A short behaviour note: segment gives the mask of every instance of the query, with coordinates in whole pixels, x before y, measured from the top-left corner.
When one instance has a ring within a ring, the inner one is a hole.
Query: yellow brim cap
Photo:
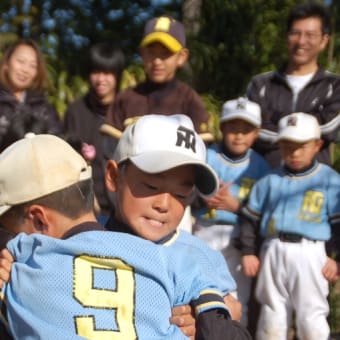
[[[175,53],[179,52],[183,47],[178,40],[173,37],[167,33],[165,32],[154,32],[144,37],[140,45],[140,47],[144,47],[153,43],[158,42],[165,46],[167,48],[171,51]]]

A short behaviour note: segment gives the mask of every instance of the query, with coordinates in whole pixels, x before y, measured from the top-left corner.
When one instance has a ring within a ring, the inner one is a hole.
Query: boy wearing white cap
[[[212,248],[223,252],[231,272],[237,284],[237,295],[242,305],[243,313],[241,320],[243,324],[247,325],[247,304],[249,299],[251,280],[243,275],[241,267],[241,254],[236,247],[239,232],[235,225],[237,221],[239,208],[247,199],[252,186],[256,180],[268,173],[269,167],[265,160],[250,148],[257,137],[261,122],[261,114],[259,105],[244,98],[239,98],[226,102],[223,106],[220,122],[220,127],[222,134],[222,141],[209,147],[207,153],[207,163],[211,165],[219,177],[220,185],[217,194],[210,199],[206,199],[202,209],[197,210],[194,214],[197,218],[195,225],[195,235],[202,239]]]
[[[257,340],[275,339],[286,339],[294,311],[296,318],[297,338],[302,339],[317,340],[330,338],[330,331],[327,319],[329,308],[327,300],[328,290],[328,281],[335,281],[338,277],[337,263],[326,254],[334,254],[339,262],[340,204],[339,200],[340,190],[340,175],[326,165],[318,163],[315,158],[322,144],[319,124],[314,116],[303,113],[293,113],[279,120],[278,142],[284,164],[257,182],[253,187],[248,203],[242,210],[240,219],[241,235],[241,245],[245,275],[254,276],[259,272],[256,290],[256,296],[261,305],[261,311],[257,331]],[[263,241],[261,249],[261,266],[256,254],[255,239],[260,236]],[[327,253],[325,247],[327,241],[331,246]]]
[[[112,160],[108,160],[106,169],[107,187],[110,191],[116,192],[117,208],[105,226],[110,230],[130,233],[163,245],[178,249],[189,249],[192,254],[205,272],[217,283],[233,316],[234,301],[229,293],[235,290],[236,286],[223,257],[219,252],[213,250],[197,238],[178,228],[178,224],[171,224],[167,223],[168,205],[172,202],[155,202],[149,211],[138,211],[137,206],[144,206],[143,200],[150,201],[149,195],[154,200],[152,193],[158,197],[163,190],[169,196],[174,196],[184,206],[183,202],[191,203],[194,196],[192,192],[183,191],[180,187],[190,182],[183,173],[186,167],[196,165],[192,168],[196,181],[195,188],[204,198],[211,191],[210,187],[218,180],[215,173],[205,161],[206,157],[206,147],[199,135],[195,131],[192,121],[186,115],[173,115],[169,116],[157,115],[146,115],[127,128],[120,140]],[[131,191],[130,195],[134,200],[138,197],[138,202],[134,203],[132,210],[131,203],[125,205],[126,197],[122,195],[122,186],[129,186]],[[210,169],[215,176],[206,176],[206,169]],[[166,182],[168,177],[173,178],[171,186]],[[135,187],[140,187],[139,191],[132,189]],[[128,169],[125,164],[129,164]]]
[[[189,250],[180,252],[122,233],[103,232],[103,228],[97,223],[92,209],[93,197],[91,170],[82,157],[58,137],[41,135],[17,142],[0,155],[0,223],[15,234],[21,231],[34,234],[29,236],[22,234],[7,244],[16,259],[12,269],[10,282],[4,289],[7,305],[7,314],[10,328],[16,338],[29,337],[57,339],[96,338],[161,338],[182,339],[186,338],[176,326],[170,325],[169,320],[172,305],[193,302],[198,320],[198,334],[204,339],[220,339],[226,335],[233,339],[250,339],[247,331],[231,321],[216,284],[197,265]],[[174,162],[183,166],[154,176],[142,175],[135,171],[133,162],[143,167],[153,160],[148,155],[135,157],[129,164],[122,164],[117,193],[121,202],[118,206],[119,223],[135,223],[142,228],[144,224],[157,228],[177,225],[196,186],[206,195],[212,194],[217,188],[216,174],[204,163],[199,149],[197,158],[181,152],[171,154]],[[194,149],[197,145],[194,139],[186,139],[185,136],[193,136],[183,126],[178,135],[179,147]],[[136,144],[130,149],[125,144],[118,158],[139,150]],[[161,190],[156,190],[158,183],[162,185]]]

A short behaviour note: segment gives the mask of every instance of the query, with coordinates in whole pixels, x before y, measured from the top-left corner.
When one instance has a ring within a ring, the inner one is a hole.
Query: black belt
[[[302,241],[303,237],[302,235],[294,233],[286,232],[279,232],[278,235],[278,239],[279,237],[280,241],[285,242],[297,243]]]
[[[306,239],[310,241],[317,242],[317,240],[313,240],[304,236],[300,234],[288,232],[279,232],[278,235],[279,240],[283,242],[285,242],[298,243],[302,241],[302,239]]]

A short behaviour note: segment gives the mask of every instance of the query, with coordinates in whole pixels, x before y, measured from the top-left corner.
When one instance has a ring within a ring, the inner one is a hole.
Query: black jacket
[[[300,91],[295,106],[293,103],[293,93],[285,78],[284,69],[279,70],[256,75],[251,81],[248,86],[247,93],[247,97],[260,105],[262,112],[262,127],[258,141],[254,144],[254,149],[264,156],[273,167],[279,166],[280,158],[277,145],[273,144],[277,132],[278,122],[282,117],[294,112],[302,112],[314,115],[318,120],[321,125],[322,137],[324,141],[324,145],[319,154],[318,160],[329,165],[331,164],[329,146],[336,138],[339,130],[340,118],[340,76],[329,72],[320,67],[309,83]]]
[[[118,94],[111,111],[108,116],[108,122],[118,129],[123,131],[128,121],[149,114],[155,114],[170,115],[180,113],[189,116],[193,122],[195,129],[201,133],[208,132],[208,124],[209,116],[199,95],[187,84],[175,78],[167,83],[158,84],[147,81],[138,84],[135,88],[131,88],[121,92]]]
[[[1,151],[11,143],[23,137],[27,132],[57,134],[61,133],[61,123],[58,115],[55,109],[48,102],[46,97],[41,93],[27,91],[24,102],[19,102],[14,95],[5,89],[0,87],[0,149]]]
[[[91,164],[93,171],[93,177],[95,194],[101,209],[101,214],[108,215],[113,208],[113,204],[106,189],[104,178],[105,161],[110,158],[117,143],[114,139],[103,136],[98,129],[105,121],[106,114],[109,107],[100,104],[94,93],[91,90],[86,96],[76,101],[69,106],[64,117],[64,131],[66,140],[79,152],[81,152],[81,144],[85,143],[93,145],[96,150],[96,155]]]

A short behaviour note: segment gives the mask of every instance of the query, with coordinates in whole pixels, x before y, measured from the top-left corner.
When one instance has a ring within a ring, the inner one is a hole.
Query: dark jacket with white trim
[[[331,163],[330,154],[330,144],[336,140],[339,131],[340,119],[340,76],[327,71],[320,66],[314,76],[300,92],[294,106],[293,99],[293,93],[285,77],[284,68],[278,70],[260,74],[255,76],[250,82],[247,89],[247,97],[260,105],[262,112],[262,128],[258,140],[254,145],[254,149],[265,157],[268,162],[274,167],[279,165],[280,161],[280,156],[278,151],[278,147],[274,142],[277,136],[278,121],[283,117],[293,112],[302,112],[311,114],[315,116],[321,126],[322,136],[324,144],[318,156],[318,160],[329,165]]]

